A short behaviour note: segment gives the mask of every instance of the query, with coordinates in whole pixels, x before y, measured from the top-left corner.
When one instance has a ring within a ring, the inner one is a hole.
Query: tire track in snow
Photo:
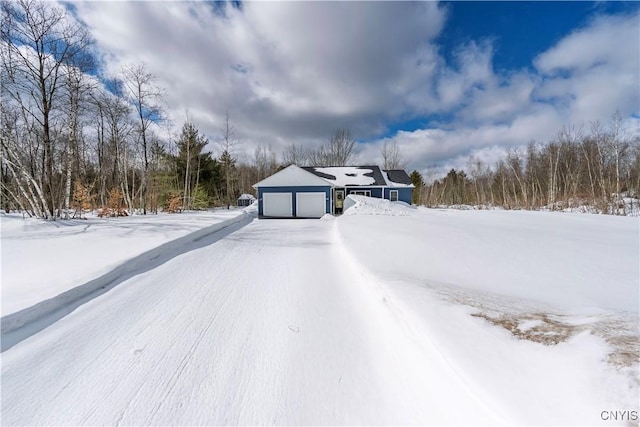
[[[98,297],[131,278],[152,270],[178,256],[193,250],[209,245],[249,224],[254,219],[249,215],[245,213],[243,215],[215,224],[159,246],[135,257],[122,264],[111,271],[95,279],[67,291],[61,294],[15,313],[0,318],[1,331],[0,352],[7,350],[13,346],[46,328],[93,299]]]
[[[192,344],[184,355],[176,369],[166,385],[163,398],[158,402],[156,406],[151,412],[149,418],[150,420],[154,419],[156,415],[161,408],[163,404],[172,393],[176,383],[182,374],[198,348],[201,344],[204,338],[209,332],[224,307],[229,301],[229,296],[232,292],[228,292],[226,295],[220,308],[214,312],[213,316],[210,317],[208,322],[205,327],[201,330]]]
[[[151,422],[166,400],[171,394],[182,373],[206,334],[214,323],[227,302],[230,301],[230,297],[233,292],[232,287],[227,287],[219,300],[221,303],[216,309],[211,311],[211,316],[206,328],[201,331],[189,349],[184,355],[178,364],[168,382],[164,385],[162,390],[163,396],[146,420],[147,424]],[[205,309],[209,307],[203,307],[205,299],[201,292],[193,292],[194,297],[189,299],[192,301],[197,297],[200,303],[196,308],[189,304],[184,304],[182,308],[179,312],[175,312],[171,319],[169,319],[169,323],[183,313],[183,310]],[[159,361],[154,364],[153,371],[156,372],[167,368],[163,363],[178,346],[178,340],[174,340],[163,354]],[[185,326],[186,330],[192,329],[192,325],[197,326],[198,321],[198,317],[191,317],[189,321]],[[137,399],[144,387],[148,385],[146,381],[139,385],[132,399]],[[125,418],[132,402],[130,401],[118,420],[117,425]],[[227,252],[222,255],[223,264],[229,257],[231,252]]]

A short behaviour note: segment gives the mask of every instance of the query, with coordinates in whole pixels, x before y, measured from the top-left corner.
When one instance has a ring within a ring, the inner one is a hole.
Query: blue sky
[[[637,9],[637,3],[616,1],[610,2],[560,1],[495,1],[491,2],[475,1],[442,2],[450,12],[448,21],[442,34],[438,40],[446,56],[461,44],[471,40],[489,39],[493,41],[495,52],[493,59],[495,68],[505,70],[531,67],[533,58],[555,44],[573,30],[586,24],[590,19],[601,14],[619,13]]]
[[[474,41],[486,41],[492,44],[493,52],[492,62],[495,72],[508,74],[521,69],[533,71],[533,59],[561,40],[574,30],[585,26],[593,19],[603,15],[628,14],[639,9],[638,2],[611,1],[607,2],[564,1],[447,1],[439,3],[447,9],[447,21],[437,41],[443,57],[450,63],[454,61],[453,53],[461,46]],[[451,120],[451,115],[435,114],[389,123],[387,131],[382,135],[378,135],[371,139],[392,137],[398,130],[413,131],[426,126],[431,122],[440,123]]]
[[[382,143],[397,142],[409,167],[430,175],[441,173],[452,167],[463,167],[472,156],[491,164],[508,149],[522,147],[531,140],[551,141],[563,125],[587,125],[595,119],[605,123],[618,108],[630,127],[637,127],[638,103],[640,34],[637,2],[477,2],[244,2],[238,8],[203,2],[74,2],[74,13],[87,23],[95,36],[106,74],[117,75],[124,65],[144,62],[165,90],[167,108],[174,133],[188,117],[213,139],[220,131],[227,110],[240,139],[237,156],[249,161],[256,146],[265,145],[278,152],[293,143],[313,150],[337,127],[349,126],[359,141],[359,160],[363,163],[377,162]]]

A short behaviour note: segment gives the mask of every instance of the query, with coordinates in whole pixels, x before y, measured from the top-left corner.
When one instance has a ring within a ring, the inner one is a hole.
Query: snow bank
[[[522,211],[451,210],[418,208],[408,215],[393,218],[383,215],[343,215],[336,222],[342,241],[373,292],[420,341],[438,349],[469,385],[484,389],[484,398],[501,406],[520,424],[547,425],[602,425],[601,411],[619,408],[638,411],[638,318],[640,262],[640,224],[636,218]],[[385,203],[368,200],[368,211],[385,210]]]
[[[156,247],[194,232],[242,216],[244,211],[237,209],[231,210],[221,209],[212,211],[123,217],[119,218],[90,218],[86,220],[69,220],[45,221],[13,215],[0,215],[2,271],[2,296],[1,311],[3,316],[19,311],[60,294],[106,273],[128,260]]]
[[[258,213],[258,201],[256,198],[252,203],[252,204],[244,208],[243,207],[243,211],[247,212],[247,213],[256,217],[257,217]]]
[[[410,215],[417,209],[401,201],[393,202],[388,200],[369,197],[356,195],[348,195],[344,201],[344,215],[375,215],[398,216]]]
[[[639,313],[640,225],[637,218],[523,211],[474,211],[419,209],[404,209],[404,218],[391,221],[383,216],[368,215],[369,212],[385,212],[390,209],[387,201],[355,197],[360,204],[348,210],[339,222],[340,230],[348,245],[358,254],[364,253],[383,277],[407,279],[418,282],[462,287],[544,302],[574,309],[589,309],[620,310]],[[369,253],[371,247],[386,249]]]
[[[161,245],[129,259],[112,270],[85,283],[76,286],[49,299],[43,299],[39,302],[29,307],[2,317],[1,321],[2,335],[1,345],[3,351],[54,323],[77,308],[130,278],[142,274],[155,268],[184,253],[210,245],[226,235],[235,231],[251,222],[254,218],[244,212],[239,215],[230,215],[228,218]]]

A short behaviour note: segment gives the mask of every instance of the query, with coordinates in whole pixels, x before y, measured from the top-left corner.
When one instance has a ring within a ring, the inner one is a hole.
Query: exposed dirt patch
[[[491,317],[484,313],[473,313],[472,316],[482,318],[495,325],[505,328],[518,338],[536,342],[547,345],[554,345],[563,342],[576,333],[586,328],[578,327],[566,324],[549,318],[547,314],[543,313],[535,313],[518,316],[503,315],[496,318]],[[521,328],[526,321],[538,321],[535,325],[527,328]]]
[[[638,327],[633,328],[632,324],[615,319],[606,318],[597,320],[592,323],[584,324],[572,324],[558,319],[566,316],[556,314],[538,313],[515,313],[495,315],[492,316],[484,312],[477,312],[470,315],[484,319],[493,325],[502,327],[512,333],[515,337],[547,345],[556,345],[583,331],[588,331],[604,339],[611,346],[613,351],[608,355],[608,363],[618,367],[637,367],[640,363],[640,344]]]
[[[591,315],[580,315],[563,313],[554,307],[531,303],[527,301],[464,289],[441,286],[434,289],[442,298],[456,304],[466,305],[474,309],[471,316],[483,319],[492,324],[505,329],[518,338],[546,345],[556,345],[566,341],[580,332],[589,331],[605,340],[611,347],[611,351],[608,355],[607,362],[619,369],[629,370],[636,382],[640,383],[640,325],[637,314],[629,313],[599,313]]]

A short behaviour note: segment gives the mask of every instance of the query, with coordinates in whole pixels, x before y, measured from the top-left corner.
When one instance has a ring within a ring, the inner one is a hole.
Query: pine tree
[[[194,193],[191,207],[196,210],[206,210],[209,206],[208,194],[202,185],[198,185],[195,190]]]
[[[180,137],[177,143],[179,152],[178,155],[178,169],[180,180],[184,184],[183,201],[183,209],[190,209],[192,205],[195,189],[199,185],[202,162],[202,152],[208,141],[199,131],[193,123],[188,122],[183,125]]]
[[[410,174],[410,178],[415,188],[414,189],[412,195],[412,204],[421,204],[422,200],[421,199],[422,190],[424,186],[424,182],[422,177],[420,173],[416,170],[415,170]]]
[[[236,161],[228,151],[224,151],[220,157],[220,161],[225,181],[225,190],[223,199],[227,207],[232,204],[233,204],[237,196],[236,175]]]

